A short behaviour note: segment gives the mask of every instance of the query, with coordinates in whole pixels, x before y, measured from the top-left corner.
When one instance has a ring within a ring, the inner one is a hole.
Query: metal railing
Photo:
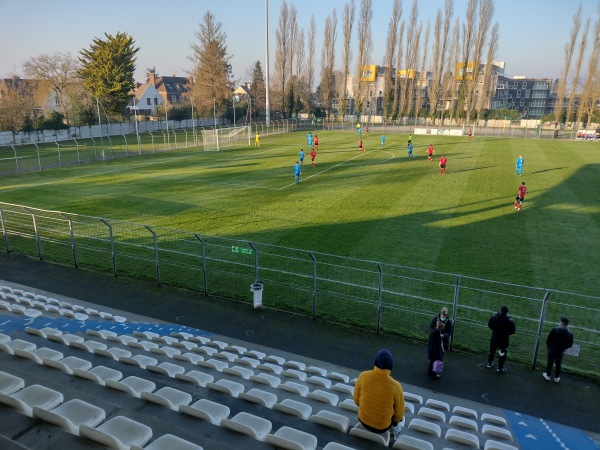
[[[263,305],[334,322],[347,324],[380,333],[395,334],[423,341],[427,340],[429,321],[444,306],[448,307],[455,322],[453,348],[487,354],[489,333],[486,321],[503,305],[508,305],[518,333],[511,338],[510,359],[535,367],[548,332],[557,324],[561,316],[568,316],[580,353],[579,357],[567,356],[563,362],[567,370],[598,378],[597,366],[600,361],[600,297],[499,282],[455,274],[445,273],[247,241],[200,235],[196,233],[95,217],[43,210],[0,202],[0,220],[5,251],[29,255],[44,260],[154,281],[159,284],[183,287],[208,296],[229,298],[248,303],[253,301],[248,287],[255,281],[264,282]]]

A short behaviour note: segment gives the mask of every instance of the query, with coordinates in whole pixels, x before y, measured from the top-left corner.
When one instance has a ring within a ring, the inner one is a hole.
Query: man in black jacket
[[[559,326],[552,329],[547,338],[548,360],[546,370],[543,376],[547,381],[551,381],[552,369],[555,362],[556,364],[554,381],[559,383],[563,356],[565,350],[572,347],[573,343],[573,334],[567,329],[569,321],[566,317],[561,317]]]
[[[509,337],[515,333],[516,329],[515,325],[511,318],[508,315],[508,306],[502,306],[500,311],[490,318],[488,322],[488,326],[492,331],[490,342],[490,346],[487,364],[487,368],[492,368],[496,350],[499,350],[499,358],[497,372],[501,373],[506,372],[506,368],[504,367],[507,357],[507,349],[509,345]]]

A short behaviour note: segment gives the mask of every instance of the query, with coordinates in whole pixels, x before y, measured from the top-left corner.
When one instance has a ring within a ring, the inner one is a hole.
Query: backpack
[[[436,360],[433,364],[432,370],[433,372],[438,374],[442,373],[444,369],[443,362],[440,360]]]

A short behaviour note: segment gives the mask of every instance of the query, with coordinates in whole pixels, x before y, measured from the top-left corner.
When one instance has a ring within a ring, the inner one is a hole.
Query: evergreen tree
[[[193,55],[189,58],[194,64],[193,74],[195,83],[192,88],[192,100],[200,116],[212,116],[213,104],[215,105],[219,116],[224,113],[232,95],[232,70],[230,62],[231,56],[227,53],[226,34],[222,29],[222,24],[216,21],[211,12],[207,11],[200,26],[200,30],[194,34],[199,42],[191,44]]]
[[[266,92],[265,81],[260,61],[257,61],[252,72],[252,79],[251,83],[250,94],[252,101],[252,110],[255,117],[261,117],[265,115],[266,101]]]
[[[123,119],[127,114],[126,107],[130,99],[130,93],[134,86],[134,76],[136,57],[139,47],[135,47],[133,38],[125,33],[119,32],[114,36],[105,33],[106,41],[95,37],[89,49],[81,49],[79,59],[82,65],[79,74],[83,81],[84,85],[92,97],[101,102],[103,109],[109,118],[116,119]]]

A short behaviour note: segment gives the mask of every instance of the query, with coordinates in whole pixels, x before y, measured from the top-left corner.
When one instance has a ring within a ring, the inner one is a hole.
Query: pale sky
[[[179,0],[175,2],[150,0],[0,0],[0,78],[23,74],[22,64],[31,57],[63,51],[77,55],[81,49],[88,48],[95,37],[104,38],[104,33],[126,32],[132,36],[138,46],[136,80],[144,82],[146,69],[154,66],[160,75],[187,76],[192,67],[188,58],[192,53],[190,44],[197,41],[195,35],[206,11],[210,10],[227,34],[227,45],[236,82],[249,81],[248,72],[259,59],[265,72],[265,0]],[[530,77],[559,77],[563,64],[563,48],[569,37],[573,17],[580,2],[576,0],[496,0],[494,20],[500,23],[500,43],[496,60],[506,62],[506,76],[523,75]],[[336,67],[340,69],[342,61],[342,13],[346,0],[288,0],[288,5],[295,4],[300,28],[308,31],[311,14],[315,14],[317,27],[315,39],[317,73],[320,65],[320,54],[325,17],[336,8],[338,17]],[[384,57],[388,24],[394,0],[373,0],[373,44],[372,63],[381,65]],[[282,0],[269,0],[269,39],[271,72],[274,66],[275,34]],[[424,31],[430,20],[432,32],[437,9],[444,6],[444,0],[419,0],[419,9]],[[599,0],[581,0],[585,17],[590,16],[593,24],[597,17]],[[467,0],[454,0],[455,17],[464,18]],[[408,21],[412,0],[403,0],[403,20]],[[358,18],[360,0],[356,0]]]

